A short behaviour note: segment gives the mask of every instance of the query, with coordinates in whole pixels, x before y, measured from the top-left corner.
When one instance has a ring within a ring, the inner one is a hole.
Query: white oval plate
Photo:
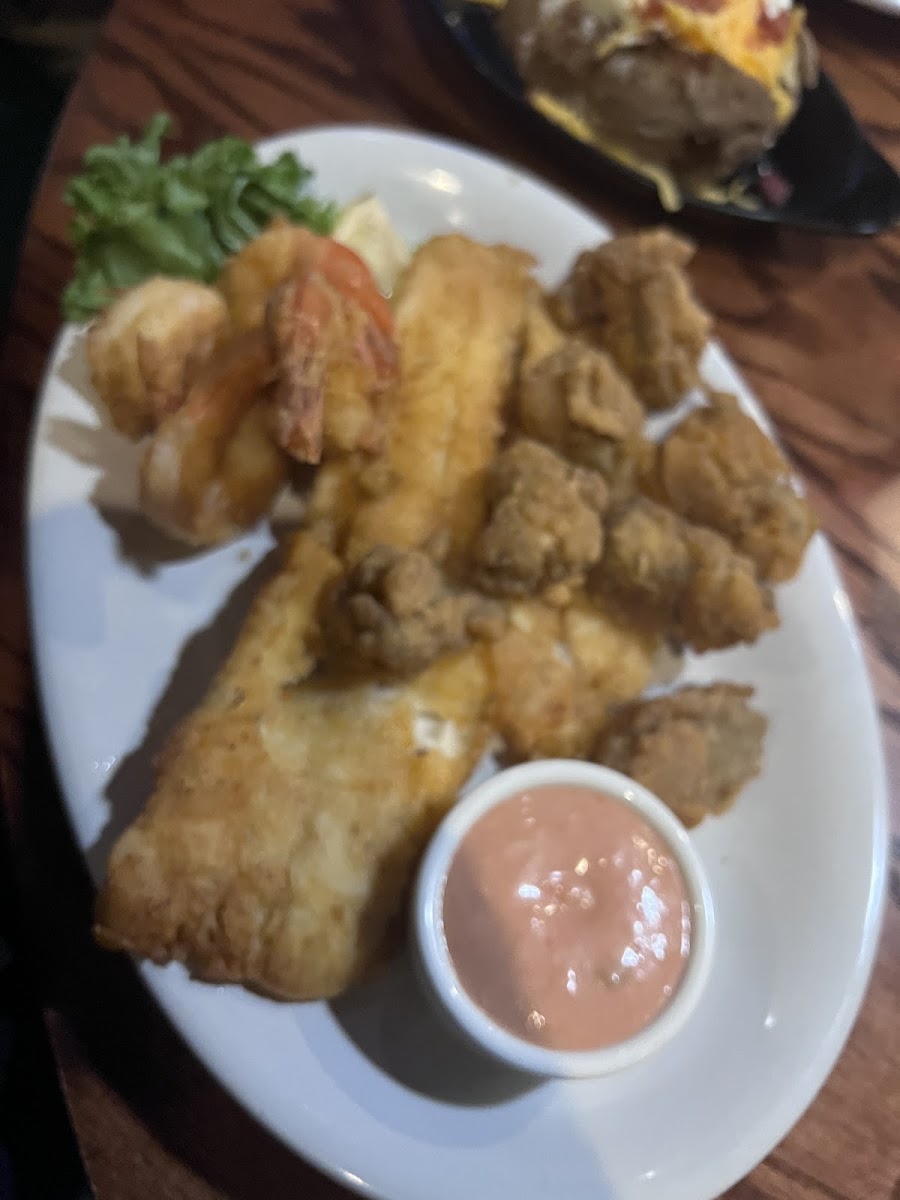
[[[777,593],[783,626],[752,647],[690,660],[689,678],[748,680],[770,721],[764,772],[726,816],[708,821],[693,835],[710,877],[720,934],[712,977],[700,1005],[678,1038],[656,1057],[615,1078],[542,1084],[528,1089],[461,1050],[435,1022],[413,988],[406,963],[338,1004],[284,1005],[236,989],[194,983],[179,966],[140,968],[152,992],[201,1059],[254,1115],[292,1147],[352,1188],[390,1200],[436,1200],[514,1196],[519,1200],[707,1200],[723,1191],[772,1149],[815,1096],[848,1035],[868,979],[880,923],[885,847],[885,780],[874,704],[847,598],[824,540],[816,536],[799,577]],[[36,422],[28,511],[29,578],[37,666],[50,740],[71,824],[97,881],[112,837],[143,803],[151,783],[150,760],[178,717],[198,701],[214,668],[227,652],[258,578],[240,587],[273,543],[266,530],[213,552],[180,556],[152,534],[136,512],[135,449],[102,425],[87,380],[79,333],[66,329],[50,362]],[[295,134],[266,143],[267,154],[289,147],[316,169],[319,191],[343,202],[374,190],[411,243],[451,229],[529,248],[547,284],[559,280],[576,252],[609,235],[591,214],[530,176],[461,146],[404,133],[345,126]],[[758,417],[762,415],[725,354],[711,346],[704,369],[712,386],[737,392]]]

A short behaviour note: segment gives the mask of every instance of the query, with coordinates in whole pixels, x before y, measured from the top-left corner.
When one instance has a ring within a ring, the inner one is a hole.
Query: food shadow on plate
[[[93,878],[98,879],[104,875],[109,854],[116,840],[141,812],[152,790],[155,776],[155,765],[162,750],[177,725],[200,704],[213,678],[231,651],[249,611],[263,584],[276,568],[279,557],[277,549],[272,549],[233,590],[211,623],[195,633],[184,643],[168,683],[149,718],[141,742],[120,759],[104,791],[110,807],[109,819],[95,842],[85,853]]]
[[[542,1081],[536,1077],[510,1069],[473,1049],[437,1012],[418,979],[411,954],[406,947],[389,966],[372,979],[328,1004],[334,1019],[361,1053],[377,1068],[404,1087],[431,1100],[458,1107],[475,1108],[502,1105],[538,1088]]]
[[[73,341],[66,356],[57,369],[58,378],[77,394],[96,414],[98,424],[83,422],[66,417],[51,417],[47,423],[46,441],[84,466],[98,469],[100,474],[92,489],[90,501],[104,522],[116,536],[118,557],[128,562],[142,575],[151,575],[159,567],[197,554],[196,548],[171,537],[154,527],[140,511],[137,491],[142,445],[131,441],[114,429],[91,384],[85,352],[85,334],[79,333]]]

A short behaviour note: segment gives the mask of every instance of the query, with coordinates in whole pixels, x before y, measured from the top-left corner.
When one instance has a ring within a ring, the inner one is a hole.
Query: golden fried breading
[[[212,288],[187,280],[155,277],[129,289],[112,302],[90,326],[86,341],[86,352],[93,385],[118,431],[135,440],[156,429],[162,420],[180,407],[196,367],[207,358],[228,327],[228,310],[220,294]]]
[[[181,407],[165,419],[147,444],[140,468],[140,502],[145,515],[168,534],[196,545],[211,545],[231,539],[253,526],[269,509],[288,477],[289,458],[275,443],[271,430],[271,399],[267,390],[272,364],[265,340],[259,332],[240,335],[217,348],[192,384]]]
[[[609,355],[572,339],[522,374],[517,396],[517,413],[519,424],[526,435],[550,446],[571,461],[599,472],[607,482],[613,494],[624,497],[632,490],[636,457],[642,444],[644,412],[627,379],[622,375]]]
[[[668,695],[628,705],[618,712],[604,731],[595,752],[596,761],[627,774],[659,796],[689,828],[697,824],[707,815],[721,813],[731,805],[741,789],[760,772],[767,719],[747,704],[754,691],[751,687],[719,682],[706,687],[688,686]]]
[[[487,672],[480,647],[444,658],[411,683],[387,689],[367,682],[336,687],[312,671],[320,637],[315,617],[322,590],[341,570],[338,560],[306,534],[296,538],[284,567],[259,595],[234,650],[201,705],[175,732],[160,759],[157,783],[146,810],[115,844],[97,907],[95,932],[103,945],[135,952],[159,962],[181,960],[196,977],[219,982],[242,982],[279,997],[303,1000],[333,996],[366,974],[403,937],[403,906],[414,866],[430,834],[485,749],[487,731],[481,719],[487,692]]]
[[[563,611],[532,599],[510,603],[507,630],[487,647],[491,673],[490,721],[502,737],[507,753],[513,758],[584,757],[595,740],[611,707],[638,696],[653,681],[659,641],[655,634],[639,631],[580,595]]]
[[[662,228],[615,239],[581,254],[553,299],[552,311],[562,328],[607,351],[632,383],[639,399],[649,410],[674,407],[699,380],[699,360],[707,340],[712,321],[696,301],[684,270],[693,255],[693,246],[686,240]]]
[[[657,482],[667,504],[688,520],[712,528],[727,538],[737,550],[753,560],[761,577],[773,583],[790,579],[798,570],[807,544],[817,525],[808,502],[793,489],[788,461],[752,418],[743,412],[733,395],[713,394],[710,404],[691,413],[658,448]]]
[[[606,717],[608,710],[637,696],[648,687],[673,680],[680,670],[680,659],[668,648],[658,634],[637,628],[603,604],[597,597],[579,593],[562,614],[562,641],[577,669],[594,707]]]
[[[737,553],[721,535],[688,523],[669,510],[642,496],[613,514],[607,526],[604,556],[589,578],[590,587],[608,599],[628,619],[683,641],[698,651],[723,648],[742,642],[753,642],[765,631],[778,625],[771,589],[757,579],[752,561]]]
[[[484,510],[483,481],[502,430],[501,411],[513,378],[527,302],[536,288],[528,272],[533,260],[523,251],[503,246],[485,246],[457,234],[433,239],[418,249],[398,286],[395,302],[395,319],[400,358],[400,381],[383,399],[387,427],[386,448],[367,471],[367,488],[377,494],[363,501],[354,515],[344,551],[352,562],[380,543],[406,548],[420,547],[439,530],[447,530],[450,561],[459,560],[482,523]]]
[[[269,299],[273,291],[293,274],[300,255],[306,252],[312,235],[306,227],[295,225],[280,215],[274,218],[266,229],[225,262],[215,284],[225,299],[232,323],[236,329],[246,331],[258,329],[263,325]]]
[[[499,454],[487,473],[488,519],[472,550],[472,576],[477,585],[492,594],[513,596],[539,593],[557,585],[566,588],[582,583],[587,569],[599,559],[602,548],[602,518],[609,492],[600,474],[572,466],[549,448],[535,441],[519,440]]]
[[[476,594],[453,591],[448,585],[441,569],[424,552],[399,550],[384,545],[373,548],[323,596],[321,619],[327,659],[340,671],[359,671],[388,676],[402,676],[417,673],[443,654],[464,648],[474,637],[500,633],[505,617],[501,606]]]
[[[520,365],[520,374],[523,378],[544,359],[562,348],[567,343],[567,335],[557,326],[549,312],[544,296],[538,294],[532,297],[527,306],[523,336],[523,341]]]
[[[360,500],[364,494],[360,486],[361,468],[358,455],[350,454],[322,463],[315,471],[312,484],[306,497],[301,523],[319,542],[339,555]]]
[[[489,720],[502,739],[507,754],[514,759],[577,756],[588,748],[598,726],[579,703],[581,698],[578,678],[572,660],[563,647],[560,611],[536,601],[524,600],[509,605],[509,621],[506,631],[488,647],[491,676]]]
[[[383,426],[378,398],[395,380],[398,366],[393,316],[368,267],[353,251],[329,238],[309,236],[306,249],[298,247],[296,270],[269,295],[264,323],[271,342],[278,375],[275,398],[276,428],[279,444],[300,462],[318,463],[325,453],[380,448]]]

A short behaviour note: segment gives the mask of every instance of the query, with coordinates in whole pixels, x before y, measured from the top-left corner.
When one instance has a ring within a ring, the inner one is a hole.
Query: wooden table
[[[346,1196],[269,1137],[213,1082],[157,1011],[126,961],[96,951],[88,936],[91,890],[65,824],[36,715],[30,670],[19,534],[20,496],[34,395],[59,318],[58,298],[70,267],[61,190],[88,145],[141,125],[159,108],[174,113],[185,148],[227,131],[250,138],[316,123],[361,121],[415,127],[470,141],[531,167],[575,193],[622,229],[653,214],[588,186],[516,122],[514,114],[470,71],[418,0],[119,0],[68,104],[34,205],[2,368],[4,415],[0,444],[0,777],[35,975],[59,1072],[87,1169],[99,1199],[279,1200]],[[702,231],[695,276],[701,296],[718,316],[718,333],[775,419],[835,548],[860,622],[881,710],[893,797],[892,830],[900,835],[900,232],[872,241],[838,241],[750,228]],[[900,1195],[900,880],[896,874],[869,998],[838,1067],[806,1116],[771,1156],[729,1194],[735,1200],[897,1200]],[[819,0],[812,18],[825,63],[883,153],[900,165],[900,23],[839,0]]]

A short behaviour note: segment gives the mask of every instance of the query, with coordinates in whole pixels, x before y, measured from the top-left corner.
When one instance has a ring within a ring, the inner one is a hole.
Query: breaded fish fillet
[[[260,593],[231,656],[198,709],[177,729],[162,755],[156,787],[145,811],[115,845],[96,913],[96,935],[105,946],[130,950],[159,962],[179,960],[202,979],[245,983],[280,998],[327,998],[345,989],[391,948],[414,864],[433,828],[484,751],[488,733],[481,719],[488,689],[484,653],[479,647],[443,658],[407,685],[387,688],[367,682],[337,687],[313,670],[319,647],[315,611],[322,589],[338,575],[340,563],[308,534],[299,534],[281,571]]]
[[[527,307],[537,288],[529,273],[533,260],[524,251],[504,246],[486,246],[456,234],[432,239],[418,250],[399,284],[395,307],[396,334],[400,352],[399,383],[385,398],[384,410],[389,426],[385,451],[371,464],[362,481],[376,493],[353,514],[345,556],[354,562],[379,543],[405,548],[421,546],[439,530],[449,535],[448,551],[451,562],[467,546],[482,522],[484,510],[483,479],[502,431],[502,409],[514,375]]]
[[[515,601],[508,606],[509,628],[488,647],[492,683],[490,717],[512,758],[584,757],[606,721],[610,709],[636,697],[655,680],[661,640],[655,635],[632,628],[580,593],[567,608],[561,610],[536,600]]]

